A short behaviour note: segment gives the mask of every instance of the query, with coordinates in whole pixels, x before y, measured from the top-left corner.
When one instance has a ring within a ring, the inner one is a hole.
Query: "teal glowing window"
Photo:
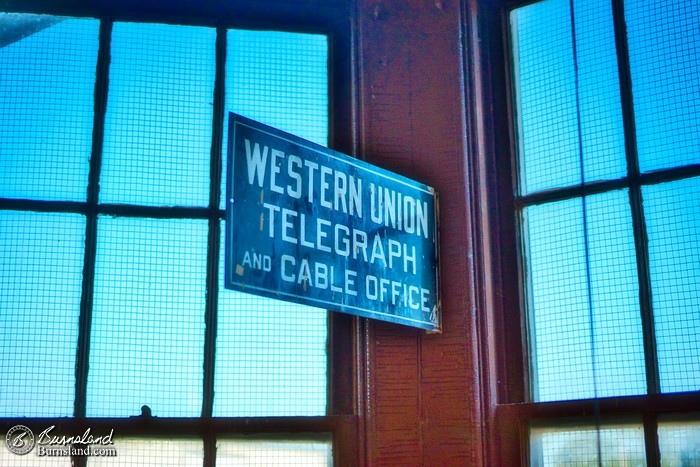
[[[606,1],[546,0],[512,10],[510,15],[517,144],[515,197],[520,231],[529,355],[530,391],[534,402],[696,391],[700,388],[700,210],[700,54],[700,8],[697,2],[680,0],[649,8],[645,2],[633,0],[618,3]],[[614,15],[623,15],[627,26],[622,31]]]
[[[325,416],[327,411],[328,321],[327,311],[240,294],[223,288],[223,211],[219,202],[226,157],[221,140],[230,110],[328,145],[328,40],[324,34],[240,30],[167,24],[129,23],[0,12],[0,280],[0,417],[73,417],[128,418],[140,415],[144,405],[157,417]],[[201,441],[184,447],[187,456],[201,457]],[[327,459],[327,443],[309,456]],[[306,452],[303,445],[288,448]]]
[[[619,424],[602,410],[600,399],[627,396],[653,405],[646,396],[697,392],[700,388],[700,115],[700,7],[696,1],[678,0],[657,5],[635,0],[545,0],[511,10],[510,19],[516,146],[514,168],[516,217],[521,241],[520,260],[528,355],[529,395],[532,402],[561,402],[592,398],[595,415],[573,420],[561,413],[549,420],[530,420],[529,443],[530,465],[695,465],[699,460],[697,414],[685,414],[685,420],[671,420],[663,413],[627,413]]]

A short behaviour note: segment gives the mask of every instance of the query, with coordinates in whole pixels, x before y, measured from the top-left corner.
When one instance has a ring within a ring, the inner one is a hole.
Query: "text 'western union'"
[[[428,217],[428,207],[426,202],[388,188],[369,183],[369,186],[364,186],[362,178],[354,176],[309,160],[304,160],[298,156],[245,139],[248,183],[278,194],[284,194],[295,199],[304,199],[312,204],[318,204],[322,207],[360,218],[365,218],[365,207],[369,210],[369,217],[373,223],[425,238],[429,238]],[[364,189],[368,190],[369,207],[367,208],[364,193]]]

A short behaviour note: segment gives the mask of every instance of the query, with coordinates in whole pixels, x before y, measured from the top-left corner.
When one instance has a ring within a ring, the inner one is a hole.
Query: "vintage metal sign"
[[[292,135],[235,114],[230,114],[229,125],[226,233],[225,284],[227,288],[436,331],[440,331],[440,309],[437,255],[436,194],[430,187]]]

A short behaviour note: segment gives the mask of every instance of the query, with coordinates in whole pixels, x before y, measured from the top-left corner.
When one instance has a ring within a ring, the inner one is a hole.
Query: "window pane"
[[[327,373],[327,311],[226,290],[223,286],[223,268],[225,259],[221,258],[214,416],[301,416],[324,415],[326,411]],[[319,35],[262,31],[229,30],[227,36],[226,93],[226,109],[280,128],[321,144],[328,144],[328,108],[327,37]],[[226,171],[227,132],[224,134],[224,175]],[[225,176],[222,180],[222,209],[225,195]]]
[[[646,465],[646,460],[643,429],[641,425],[625,425],[621,426],[605,426],[598,429],[594,426],[552,428],[531,428],[530,434],[531,466],[579,466],[620,465],[641,466]]]
[[[310,467],[333,466],[331,441],[288,441],[278,440],[274,441],[264,440],[249,441],[239,440],[221,440],[217,445],[217,456],[216,460],[218,466],[228,466],[243,465],[251,467],[285,467],[289,466]]]
[[[660,2],[649,2],[641,0],[626,0],[625,5],[625,15],[627,26],[640,169],[644,172],[683,165],[700,163],[700,3],[696,0],[676,0]]]
[[[98,46],[99,22],[95,20],[73,19],[57,17],[0,13],[0,197],[34,199],[80,201],[85,200],[92,140],[95,72]]]
[[[659,422],[658,429],[658,435],[661,458],[661,466],[666,467],[677,466],[681,467],[688,466],[700,466],[700,421],[678,422],[669,422]]]
[[[234,112],[299,136],[322,145],[328,145],[328,41],[326,36],[320,35],[267,31],[229,30],[227,36],[226,89],[226,119],[223,146],[223,167],[225,176],[227,163],[228,112]],[[225,186],[222,179],[222,208],[224,208]]]
[[[546,0],[512,11],[511,20],[518,120],[519,168],[520,193],[524,194],[599,180],[620,178],[626,174],[624,144],[613,24],[610,0],[575,1],[572,14],[569,0]]]
[[[4,466],[21,467],[72,467],[72,464],[70,456],[54,457],[39,457],[36,453],[37,448],[28,454],[20,456],[13,453],[3,446],[0,450],[0,465]]]
[[[634,243],[627,190],[568,200],[526,208],[526,257],[529,293],[528,306],[533,392],[535,400],[544,401],[641,394],[646,390],[641,322],[638,301],[638,285]]]
[[[0,336],[0,417],[72,417],[75,394],[75,368],[83,266],[85,225],[83,217],[79,215],[0,211]]]
[[[327,311],[224,289],[224,258],[222,250],[220,265],[220,282],[218,319],[214,416],[318,416],[326,414],[327,372]]]
[[[95,456],[87,458],[89,467],[103,466],[126,467],[138,466],[151,467],[168,467],[172,466],[191,467],[202,467],[204,459],[202,440],[178,439],[163,440],[157,439],[143,439],[115,438],[113,445],[104,447],[113,447],[117,452],[117,456],[99,457]]]
[[[102,203],[129,203],[134,204],[204,206],[208,205],[209,191],[214,79],[216,29],[154,24],[115,23],[113,30],[108,103],[105,126],[105,135],[100,198]]]
[[[644,207],[648,234],[650,271],[661,388],[663,392],[694,391],[700,389],[700,177],[643,188]]]
[[[99,221],[88,394],[88,417],[124,417],[140,415],[142,405],[149,405],[154,416],[195,417],[201,414],[203,371],[207,222],[196,220],[162,220],[101,217]]]

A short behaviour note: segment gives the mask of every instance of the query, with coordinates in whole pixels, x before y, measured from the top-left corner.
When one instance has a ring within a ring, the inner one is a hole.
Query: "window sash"
[[[225,35],[228,29],[220,26],[224,20],[231,28],[244,29],[250,24],[259,25],[259,18],[264,18],[270,28],[286,31],[312,32],[333,35],[333,49],[339,51],[331,55],[328,80],[338,84],[329,88],[329,97],[341,112],[331,116],[329,125],[333,133],[334,148],[351,148],[352,134],[348,123],[350,115],[343,114],[349,95],[349,62],[342,51],[349,50],[349,22],[337,4],[326,6],[310,1],[295,7],[290,13],[284,5],[222,5],[222,10],[212,11],[210,7],[198,8],[193,12],[188,2],[176,2],[158,14],[158,20],[180,24],[217,28],[217,82],[222,84],[226,49]],[[221,183],[211,183],[208,207],[159,207],[100,204],[97,197],[100,157],[92,157],[87,202],[35,200],[0,198],[0,210],[71,213],[86,217],[87,227],[86,257],[84,276],[94,277],[96,245],[95,235],[98,216],[147,217],[157,219],[194,219],[207,221],[209,225],[209,245],[218,245],[224,213],[219,207]],[[206,430],[196,419],[173,419],[175,430],[168,430],[161,424],[138,428],[134,434],[193,433],[201,437],[205,433],[291,433],[295,432],[320,433],[335,432],[342,426],[356,423],[349,415],[352,411],[352,377],[338,371],[328,371],[327,391],[333,394],[326,415],[317,417],[258,417],[254,419],[221,417],[220,423],[207,424]],[[110,5],[97,12],[90,2],[86,1],[59,8],[60,12],[50,11],[73,17],[91,16],[101,18],[97,81],[97,89],[105,89],[112,21],[154,21],[153,12],[142,5]],[[329,331],[333,336],[328,356],[328,367],[336,359],[351,361],[351,319],[329,317]],[[224,120],[223,85],[217,83],[214,101],[215,127],[213,133],[211,179],[222,180],[221,147]],[[75,413],[79,417],[84,417],[89,338],[82,330],[79,342],[78,382]],[[93,154],[100,155],[107,94],[99,91],[95,96]],[[204,417],[210,417],[213,400],[213,364],[213,346],[206,345],[205,365]],[[10,0],[3,5],[7,11],[45,13],[43,3]],[[207,285],[207,309],[216,308],[216,274],[210,273]],[[216,336],[216,318],[207,312],[206,342],[213,342]],[[93,285],[88,281],[83,286],[84,295],[82,309],[88,308]],[[143,422],[135,419],[116,423],[126,433]],[[212,253],[207,270],[218,271],[219,257]],[[83,311],[80,320],[80,329],[90,329],[90,317]],[[63,426],[80,428],[70,420],[62,419]],[[2,421],[9,429],[17,420],[6,418]],[[29,423],[48,424],[52,419],[37,419]],[[212,437],[204,449],[213,452]]]
[[[504,420],[520,420],[520,434],[527,439],[530,428],[539,426],[543,423],[555,426],[568,426],[574,421],[600,426],[620,419],[627,420],[634,416],[643,429],[644,448],[646,461],[649,465],[657,465],[668,456],[670,451],[661,452],[659,448],[662,420],[671,412],[685,413],[696,411],[690,430],[697,430],[697,412],[700,400],[697,393],[690,392],[675,394],[664,392],[659,379],[659,368],[652,302],[651,277],[649,261],[649,241],[647,235],[643,196],[645,190],[664,186],[680,181],[692,179],[700,175],[700,164],[688,163],[675,167],[663,167],[653,171],[646,171],[639,168],[637,141],[628,40],[626,33],[624,0],[612,0],[612,8],[618,71],[625,146],[626,174],[609,179],[586,181],[548,190],[527,192],[518,188],[518,176],[513,175],[513,212],[516,218],[515,235],[522,238],[524,213],[530,208],[543,206],[567,200],[586,200],[600,194],[624,190],[629,190],[630,208],[635,236],[639,297],[643,325],[646,383],[646,390],[640,394],[622,398],[614,396],[608,397],[596,394],[594,398],[585,400],[562,400],[545,403],[529,402],[536,398],[525,396],[525,403],[514,405],[501,405]],[[510,73],[512,83],[518,80],[511,75],[517,67],[512,54],[517,43],[513,41],[512,30],[506,29],[507,53],[511,54]],[[528,273],[525,254],[528,245],[521,243],[518,258],[521,284]],[[518,92],[510,88],[514,115],[510,122],[513,136],[517,134],[515,129],[520,125],[519,106],[513,94]],[[519,169],[518,136],[514,136],[511,165],[513,174]],[[533,2],[509,2],[506,15],[518,8]],[[521,313],[528,313],[526,304],[528,291],[521,291]],[[525,368],[524,375],[526,390],[530,387],[531,377],[526,374],[533,368]],[[529,451],[530,459],[536,465],[537,453]],[[528,356],[527,344],[523,344],[523,352]],[[523,323],[522,336],[528,332]]]
[[[661,393],[652,300],[651,279],[649,270],[648,247],[642,191],[647,187],[700,176],[700,165],[684,165],[662,169],[651,172],[641,172],[638,164],[630,63],[626,33],[624,27],[624,5],[622,1],[614,1],[612,11],[615,36],[622,116],[622,124],[625,134],[626,174],[622,177],[605,180],[584,181],[566,186],[540,191],[516,194],[514,200],[518,229],[523,239],[526,226],[524,222],[525,214],[530,208],[575,199],[586,200],[600,194],[626,189],[629,193],[637,262],[637,269],[639,296],[639,306],[641,311],[647,385],[646,392],[650,394]],[[522,278],[529,278],[529,258],[523,257],[528,247],[526,242],[521,246],[520,265]],[[514,153],[513,167],[520,167],[518,160],[522,158],[522,145]],[[521,105],[515,104],[517,125],[522,125],[521,118],[517,113]],[[517,58],[513,58],[512,70],[518,71]],[[573,2],[569,3],[572,22],[574,17]],[[519,45],[514,38],[510,44],[511,50]],[[526,297],[531,295],[526,288],[524,292]],[[511,30],[511,37],[518,32]],[[512,82],[517,83],[518,78],[514,77]],[[525,298],[526,303],[532,298]],[[527,314],[533,312],[526,309]]]

